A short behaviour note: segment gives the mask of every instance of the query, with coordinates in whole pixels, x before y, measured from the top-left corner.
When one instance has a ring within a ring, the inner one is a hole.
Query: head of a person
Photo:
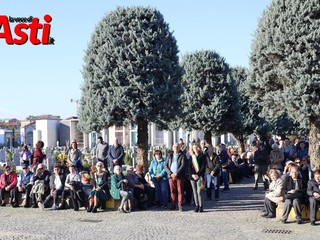
[[[22,149],[22,151],[23,151],[27,152],[28,150],[28,149],[27,145],[24,145]]]
[[[220,145],[219,143],[219,147],[220,153],[222,151],[226,151],[226,145],[222,143]]]
[[[75,141],[74,140],[71,144],[71,148],[73,149],[77,149],[77,142]]]
[[[183,144],[184,142],[182,138],[180,138],[179,141],[180,144]]]
[[[278,150],[279,149],[279,145],[277,143],[273,143],[271,147],[272,147],[273,150]]]
[[[197,143],[196,143],[192,145],[192,150],[194,154],[199,155],[199,154],[201,151],[201,146]]]
[[[54,169],[53,167],[54,172],[56,175],[59,174],[61,167],[59,164],[54,164]]]
[[[258,148],[259,146],[259,150],[264,150],[265,148],[264,144],[263,143],[259,143]]]
[[[99,162],[96,163],[96,168],[98,172],[102,172],[103,170],[103,163],[99,161]]]
[[[118,138],[115,138],[114,142],[114,146],[117,147],[119,145],[119,141]]]
[[[314,171],[314,180],[318,183],[320,183],[320,169],[318,169]]]
[[[279,171],[275,169],[270,169],[269,171],[269,175],[272,181],[273,181],[277,180],[280,176]]]
[[[118,165],[117,164],[114,168],[114,173],[118,175],[121,175],[122,170],[120,166]]]
[[[303,149],[301,150],[305,149],[305,142],[300,142],[299,147],[300,145],[300,149]]]
[[[174,144],[172,148],[174,153],[177,154],[180,152],[180,146],[177,142],[176,144]]]
[[[203,150],[206,146],[206,141],[205,140],[201,140],[200,143],[201,150],[202,148]]]
[[[137,164],[135,170],[136,168],[136,172],[139,173],[143,173],[143,168],[144,170],[143,165]]]
[[[295,159],[295,164],[299,167],[303,166],[302,165],[302,159],[298,157],[298,158]]]
[[[40,140],[36,143],[36,148],[43,148],[44,146],[44,142]]]
[[[23,171],[25,174],[29,172],[30,171],[30,167],[28,165],[24,164],[22,166]]]
[[[286,138],[284,141],[284,146],[289,146],[290,144],[290,140]]]
[[[133,166],[128,166],[127,169],[127,173],[131,175],[135,174],[134,173],[134,169]]]
[[[102,143],[103,142],[103,138],[100,136],[97,138],[98,142],[98,143]]]
[[[290,175],[292,179],[296,180],[298,177],[298,175],[299,171],[297,166],[292,166],[290,169]]]
[[[154,156],[156,160],[160,160],[162,157],[162,152],[159,150],[155,150],[154,152]]]
[[[42,172],[46,171],[45,170],[44,164],[40,163],[39,165],[38,163],[37,170],[37,171]]]
[[[6,166],[5,169],[5,174],[8,175],[11,173],[11,167],[10,166]]]
[[[213,154],[215,151],[214,147],[211,145],[208,146],[208,151],[209,155]]]
[[[69,172],[71,173],[75,173],[76,169],[75,171],[75,165],[73,163],[69,165]]]
[[[308,158],[309,157],[306,156],[302,157],[301,162],[302,160],[302,165],[307,166],[309,162],[308,163]]]

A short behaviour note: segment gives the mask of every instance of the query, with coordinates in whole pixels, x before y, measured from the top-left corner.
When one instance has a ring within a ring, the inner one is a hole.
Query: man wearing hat
[[[20,176],[18,180],[18,183],[13,192],[14,198],[16,201],[14,202],[18,203],[12,207],[18,207],[19,200],[20,196],[20,194],[25,193],[26,197],[26,199],[24,207],[26,208],[30,207],[30,194],[32,187],[31,179],[33,176],[33,172],[30,171],[30,167],[26,164],[23,164],[22,167],[23,171],[20,174]]]
[[[16,187],[17,183],[17,176],[15,172],[11,171],[11,167],[7,166],[5,168],[5,173],[3,173],[0,177],[0,206],[4,206],[6,205],[4,200],[5,194],[5,193],[9,192],[12,197],[12,192],[15,187]],[[15,200],[15,204],[17,203]]]

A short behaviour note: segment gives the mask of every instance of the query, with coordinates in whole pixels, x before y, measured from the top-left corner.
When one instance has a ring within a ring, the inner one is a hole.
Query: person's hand
[[[23,188],[20,186],[18,186],[18,191],[21,192],[23,191]]]
[[[123,180],[124,183],[128,183],[128,180],[126,179]]]
[[[213,176],[214,176],[215,172],[216,171],[211,171],[210,175]]]
[[[315,198],[320,198],[320,194],[318,192],[314,192],[313,195]]]
[[[101,190],[101,187],[97,187],[96,189],[97,191]]]
[[[171,176],[172,179],[175,179],[177,175],[175,174],[177,173],[172,173]]]
[[[195,181],[199,179],[199,176],[196,174],[192,174],[192,177]]]
[[[118,160],[117,159],[113,159],[113,163],[116,164],[118,164]]]
[[[288,193],[295,193],[297,191],[293,189],[293,190],[288,191]]]
[[[8,186],[4,188],[6,189],[4,190],[9,191],[10,189],[10,187]]]

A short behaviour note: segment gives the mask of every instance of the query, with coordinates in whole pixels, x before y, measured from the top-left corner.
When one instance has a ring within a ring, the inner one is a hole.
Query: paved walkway
[[[252,191],[253,179],[245,179],[239,184],[231,185],[231,192],[221,193],[220,201],[204,202],[205,213],[194,213],[192,207],[186,208],[184,212],[172,211],[153,208],[149,210],[140,212],[133,212],[129,214],[121,214],[117,212],[108,212],[88,213],[84,210],[77,212],[70,210],[56,211],[18,208],[14,209],[9,206],[0,208],[1,219],[0,230],[0,240],[15,239],[37,239],[41,240],[56,239],[122,239],[189,239],[238,239],[242,240],[249,239],[315,239],[319,234],[320,226],[311,226],[309,222],[299,225],[294,222],[283,225],[275,219],[267,219],[260,217],[263,200],[262,186],[256,191]]]

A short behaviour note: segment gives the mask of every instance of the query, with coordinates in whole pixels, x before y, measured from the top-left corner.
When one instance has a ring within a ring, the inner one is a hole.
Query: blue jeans
[[[213,178],[210,174],[206,174],[206,183],[207,193],[207,197],[211,199],[211,183],[212,179],[213,179],[215,194],[215,199],[218,199],[219,197],[220,185],[219,176],[213,176]]]
[[[152,180],[155,186],[156,193],[158,200],[161,205],[165,205],[165,207],[168,203],[168,181],[166,180],[161,179],[159,180],[154,179]]]
[[[224,190],[229,190],[229,171],[226,169],[222,169],[222,178],[224,186]]]

